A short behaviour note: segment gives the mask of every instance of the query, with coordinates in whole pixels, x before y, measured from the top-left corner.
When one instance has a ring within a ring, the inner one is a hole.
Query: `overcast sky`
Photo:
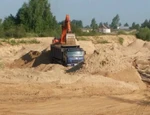
[[[64,20],[65,19],[65,15],[68,14],[71,16],[71,19],[81,19],[85,25],[89,24],[92,18],[95,18],[98,23],[101,22],[107,22],[111,23],[112,18],[117,14],[119,14],[121,20],[120,20],[123,24],[127,22],[130,24],[134,21],[138,23],[142,23],[145,19],[150,19],[150,0],[49,0],[51,4],[51,8],[52,12],[56,17],[58,21]],[[17,11],[22,5],[25,1],[27,2],[28,0],[1,0],[0,7],[0,18],[4,19],[4,17],[9,16],[7,15],[11,14],[15,15]]]

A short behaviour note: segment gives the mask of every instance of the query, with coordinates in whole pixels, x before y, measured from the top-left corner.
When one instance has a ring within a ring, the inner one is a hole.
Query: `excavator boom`
[[[61,38],[61,42],[63,45],[66,41],[66,35],[67,33],[71,33],[71,29],[70,16],[68,15],[66,15],[66,18],[64,24],[62,26],[62,32],[61,36],[60,40]]]

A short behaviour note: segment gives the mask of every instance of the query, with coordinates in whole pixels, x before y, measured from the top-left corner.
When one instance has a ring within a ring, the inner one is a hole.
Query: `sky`
[[[149,4],[150,6],[150,0],[49,0],[51,4],[51,10],[54,16],[55,14],[57,21],[61,21],[65,19],[66,14],[69,14],[72,21],[72,19],[82,20],[84,25],[89,25],[93,17],[94,18],[95,18],[97,22],[98,23],[103,22],[107,22],[110,24],[112,20],[115,15],[119,14],[120,18],[120,22],[123,24],[127,22],[127,24],[128,22],[131,26],[132,22],[140,23],[144,22],[145,19],[150,19],[150,9]],[[10,14],[16,15],[16,14],[18,10],[22,5],[23,3],[29,1],[27,0],[2,0],[0,4],[0,18],[5,19],[3,18],[7,16]]]

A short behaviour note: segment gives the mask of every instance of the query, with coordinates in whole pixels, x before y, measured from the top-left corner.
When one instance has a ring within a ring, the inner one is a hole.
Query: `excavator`
[[[67,39],[65,38],[68,37],[67,35],[71,35],[72,31],[71,32],[71,27],[70,16],[68,15],[66,15],[66,18],[63,24],[62,25],[62,31],[61,38],[60,39],[54,38],[55,39],[51,42],[54,43],[58,43],[65,44]],[[73,40],[75,39],[75,35],[73,33],[71,37],[74,37],[72,38],[70,39]],[[69,33],[70,34],[68,34],[68,33]]]
[[[61,37],[59,38],[55,38],[52,40],[52,44],[50,45],[51,53],[51,62],[54,63],[60,63],[66,66],[75,66],[82,62],[84,62],[85,51],[79,46],[81,45],[77,45],[77,41],[76,36],[73,32],[72,34],[71,25],[70,16],[68,15],[67,14],[64,22],[62,25],[62,30]]]

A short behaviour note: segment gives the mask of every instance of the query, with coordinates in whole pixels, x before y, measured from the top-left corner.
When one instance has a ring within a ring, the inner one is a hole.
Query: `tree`
[[[91,25],[89,26],[94,30],[92,31],[97,31],[95,30],[99,27],[98,26],[96,22],[95,18],[94,17],[91,21]]]
[[[119,25],[120,18],[118,14],[112,19],[111,27],[114,29],[116,29]]]
[[[91,28],[89,27],[91,26],[87,25],[83,28]]]
[[[103,23],[101,21],[99,24],[99,27],[102,27],[103,25]]]
[[[125,27],[129,27],[129,24],[127,23],[124,24]]]
[[[81,20],[72,20],[71,23],[72,24],[77,27],[82,28],[83,26],[83,24]]]
[[[140,25],[135,23],[136,22],[133,22],[131,28],[132,29],[134,29],[139,30],[140,29]]]
[[[81,34],[82,30],[81,32],[81,28],[83,28],[83,24],[81,20],[72,20],[71,23],[72,31],[78,35]]]
[[[147,27],[139,29],[138,33],[136,34],[137,38],[148,41],[150,41],[150,29]]]
[[[141,25],[142,29],[143,28],[147,27],[150,28],[150,19],[148,22],[147,18]]]
[[[0,19],[0,27],[2,24],[2,19]]]
[[[49,5],[48,0],[29,0],[29,3],[24,3],[20,9],[19,9],[17,14],[16,17],[16,21],[18,25],[23,25],[27,32],[33,32],[41,35],[42,34],[47,34],[45,33],[50,34],[51,32],[51,34],[59,28],[56,20],[56,17],[52,15],[50,7],[50,3]]]
[[[11,13],[11,15],[5,18],[3,24],[4,30],[7,30],[11,28],[14,28],[15,24],[15,18]]]
[[[2,19],[0,19],[0,37],[3,37],[4,36],[2,24]]]
[[[0,19],[0,33],[2,29],[2,19]]]
[[[119,22],[119,26],[122,26],[121,22],[120,24]]]
[[[136,24],[137,23],[133,22],[131,28],[131,29],[135,29]]]

